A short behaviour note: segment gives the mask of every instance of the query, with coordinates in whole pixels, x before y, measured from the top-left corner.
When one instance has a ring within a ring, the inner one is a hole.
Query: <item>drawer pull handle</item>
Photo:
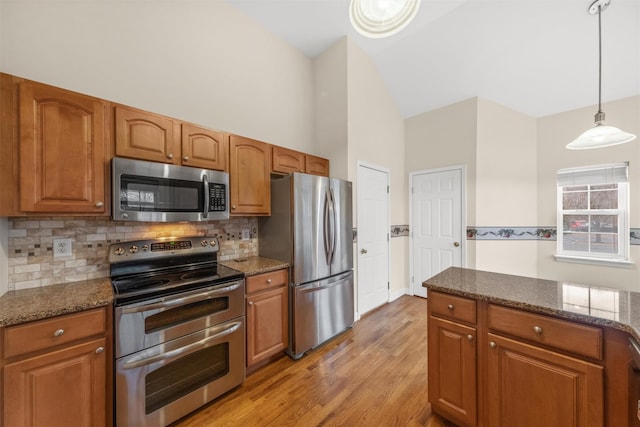
[[[254,305],[254,302],[253,301],[249,301],[248,304],[250,306]]]
[[[467,336],[468,341],[470,341],[470,342],[474,340],[474,336],[470,334],[468,335]]]
[[[538,326],[535,326],[534,325],[533,330],[537,335],[541,335],[543,331],[543,329],[542,328]]]
[[[489,346],[493,349],[497,348],[497,344],[495,342],[491,341],[489,344]]]
[[[99,354],[103,352],[104,351],[104,347],[98,347],[95,351],[96,354]]]
[[[56,337],[62,336],[64,333],[64,329],[59,329],[57,330],[52,334]]]
[[[453,310],[454,309],[454,305],[453,304],[450,304],[446,307],[450,310]]]
[[[266,282],[267,283],[269,284],[272,283],[272,279],[267,279]]]

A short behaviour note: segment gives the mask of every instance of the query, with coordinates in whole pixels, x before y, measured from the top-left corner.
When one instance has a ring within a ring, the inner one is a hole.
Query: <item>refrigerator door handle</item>
[[[330,195],[328,189],[325,194],[324,205],[323,231],[324,242],[325,256],[327,265],[331,264],[330,230],[329,208],[330,200]]]
[[[334,258],[335,254],[337,233],[337,226],[336,228],[337,221],[336,204],[334,196],[332,189],[329,189],[330,200],[331,204],[330,207],[331,215],[330,219],[331,223],[331,232],[330,237],[331,235],[330,254],[330,264],[333,263]]]

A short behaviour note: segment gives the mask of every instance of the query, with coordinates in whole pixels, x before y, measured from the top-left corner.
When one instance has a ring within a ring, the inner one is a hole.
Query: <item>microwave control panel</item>
[[[216,212],[220,211],[222,212],[226,211],[226,184],[218,184],[211,183],[209,186],[209,212]]]

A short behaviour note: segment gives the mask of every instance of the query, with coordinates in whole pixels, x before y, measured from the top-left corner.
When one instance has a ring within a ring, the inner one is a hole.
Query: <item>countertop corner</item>
[[[113,304],[113,292],[110,278],[102,278],[83,281],[67,283],[7,292],[0,299],[0,327],[4,327],[76,312]]]
[[[246,258],[241,258],[229,260],[222,260],[218,262],[227,267],[240,271],[246,275],[249,276],[287,268],[291,265],[289,263],[269,258],[258,256],[254,256]]]

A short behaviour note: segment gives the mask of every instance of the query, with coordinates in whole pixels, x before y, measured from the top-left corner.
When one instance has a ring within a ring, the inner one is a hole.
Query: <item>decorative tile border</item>
[[[391,238],[398,237],[409,236],[409,225],[392,225],[391,227],[390,236]]]
[[[467,227],[467,239],[470,240],[556,240],[556,227],[512,227],[504,226],[502,227]]]
[[[467,227],[467,240],[544,240],[555,241],[557,238],[557,227],[512,227],[505,226],[501,227]],[[630,228],[630,245],[640,245],[640,228]]]

